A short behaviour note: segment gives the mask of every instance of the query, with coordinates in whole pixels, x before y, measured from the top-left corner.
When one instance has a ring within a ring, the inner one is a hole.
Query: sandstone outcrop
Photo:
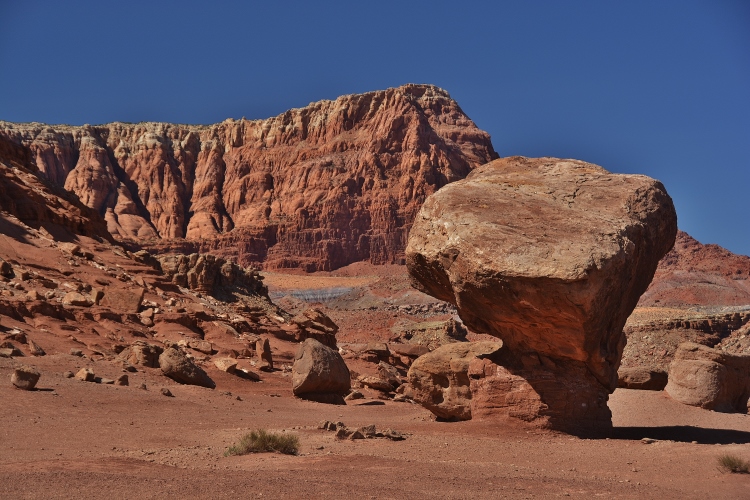
[[[407,375],[407,385],[405,394],[421,404],[440,418],[447,420],[469,420],[472,416],[471,408],[472,398],[469,375],[469,366],[472,361],[495,353],[501,349],[503,342],[462,342],[448,344],[418,358],[411,366]]]
[[[315,339],[309,338],[300,345],[296,354],[292,368],[292,388],[294,395],[305,398],[320,400],[324,402],[335,401],[343,403],[343,396],[347,394],[351,387],[350,373],[341,355],[336,351],[324,345]]]
[[[72,127],[0,122],[0,137],[24,148],[28,157],[49,180],[77,194],[84,204],[103,215],[111,234],[140,241],[159,240],[170,248],[236,256],[241,265],[264,263],[265,268],[299,267],[309,271],[333,269],[360,260],[382,263],[401,263],[410,223],[426,197],[444,185],[464,177],[473,168],[497,157],[486,133],[478,129],[444,90],[428,85],[407,85],[397,88],[317,102],[266,120],[228,120],[212,126],[193,126],[151,123]]]
[[[163,273],[177,285],[211,295],[224,300],[233,300],[236,293],[248,296],[253,296],[257,295],[267,297],[267,288],[263,283],[263,278],[255,269],[249,268],[244,269],[230,261],[208,254],[195,254],[188,255],[177,254],[167,255],[162,255],[155,257]]]
[[[532,159],[515,157],[494,161],[473,171],[466,179],[447,186],[426,200],[412,227],[406,252],[407,264],[415,288],[455,305],[463,322],[474,332],[491,334],[504,340],[504,367],[533,386],[540,400],[538,416],[548,426],[565,430],[598,431],[611,427],[611,415],[605,401],[617,385],[617,373],[625,341],[623,326],[653,277],[659,260],[673,245],[676,232],[676,214],[671,200],[659,182],[641,175],[618,175],[586,162],[548,158]],[[567,415],[567,400],[581,401],[581,394],[587,395],[585,415]]]
[[[750,394],[750,356],[730,354],[697,344],[687,342],[680,345],[670,366],[669,377],[665,390],[672,398],[684,404],[722,412],[734,412],[747,413]]]

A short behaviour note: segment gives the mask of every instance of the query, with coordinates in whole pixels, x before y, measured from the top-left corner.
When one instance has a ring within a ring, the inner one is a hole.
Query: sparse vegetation
[[[750,463],[734,455],[724,454],[718,458],[719,466],[721,470],[732,473],[750,473]]]
[[[247,434],[240,439],[239,443],[227,449],[224,456],[241,455],[250,453],[273,452],[294,455],[298,454],[299,444],[299,439],[297,435],[289,433],[269,432],[264,429],[258,429]]]

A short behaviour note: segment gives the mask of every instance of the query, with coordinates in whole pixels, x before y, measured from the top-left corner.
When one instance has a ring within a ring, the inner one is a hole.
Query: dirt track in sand
[[[1,383],[0,498],[143,498],[168,497],[203,498],[271,497],[280,498],[327,498],[344,495],[355,498],[518,498],[571,496],[582,498],[740,498],[750,496],[750,477],[722,473],[715,467],[718,455],[729,452],[750,459],[750,417],[716,413],[683,406],[656,392],[617,390],[610,400],[616,429],[612,439],[591,440],[488,422],[436,423],[427,411],[413,404],[392,402],[371,406],[331,406],[292,398],[289,381],[280,371],[267,376],[258,384],[214,371],[217,390],[177,385],[149,369],[132,375],[130,387],[107,386],[63,378],[59,369],[71,362],[70,356],[58,355],[34,360],[43,373],[39,391],[23,392]],[[302,443],[299,457],[268,454],[224,458],[224,450],[248,430],[259,427],[298,433]],[[391,427],[408,434],[404,442],[382,440],[338,441],[331,432],[316,429],[320,420],[342,421],[351,427],[373,423],[379,428]],[[16,360],[0,359],[0,380],[8,380]],[[167,399],[158,392],[165,385],[176,397]],[[640,442],[643,436],[659,440],[651,445]],[[149,390],[137,389],[143,381]]]

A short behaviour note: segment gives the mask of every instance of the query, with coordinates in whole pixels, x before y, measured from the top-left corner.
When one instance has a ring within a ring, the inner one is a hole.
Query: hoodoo
[[[573,160],[512,157],[491,162],[473,171],[466,179],[447,186],[428,198],[415,220],[406,249],[407,265],[416,288],[454,304],[469,329],[501,338],[504,346],[471,369],[471,415],[506,415],[548,427],[575,432],[597,432],[611,428],[611,414],[607,405],[608,396],[617,386],[617,372],[625,343],[623,325],[652,279],[658,263],[674,244],[678,223],[672,201],[661,183],[642,175],[615,175],[595,165]]]

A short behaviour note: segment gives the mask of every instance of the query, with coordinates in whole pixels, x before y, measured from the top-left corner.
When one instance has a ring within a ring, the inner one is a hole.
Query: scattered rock
[[[42,300],[43,298],[44,297],[35,290],[30,290],[26,295],[26,299],[30,301],[35,301]]]
[[[363,399],[365,395],[361,392],[357,390],[352,390],[344,399],[348,401],[352,400]]]
[[[122,350],[118,356],[118,358],[132,365],[139,365],[154,368],[159,368],[159,357],[164,350],[161,346],[150,344],[144,341],[135,341],[129,346]]]
[[[342,396],[349,392],[351,385],[349,370],[340,354],[336,351],[314,339],[306,339],[298,348],[292,368],[292,387],[294,395],[312,398],[322,394],[331,394],[337,396],[343,404]]]
[[[63,298],[62,303],[64,306],[68,306],[89,307],[94,303],[80,293],[76,292],[68,292]]]
[[[83,353],[82,350],[78,349],[71,348],[69,352],[70,355],[79,357],[83,357]]]
[[[668,375],[666,371],[644,367],[636,367],[622,368],[618,369],[618,388],[634,389],[639,390],[649,390],[660,391],[664,389],[668,381]]]
[[[89,368],[82,368],[76,373],[75,377],[79,380],[87,382],[95,382],[96,377],[94,371]]]
[[[211,343],[207,341],[203,340],[189,340],[188,343],[188,347],[194,350],[210,355],[213,353],[213,347]]]
[[[679,345],[669,369],[669,380],[665,389],[672,398],[684,404],[721,412],[734,412],[747,413],[750,394],[750,355],[733,355],[701,345],[687,342]]]
[[[99,383],[107,385],[111,385],[115,384],[115,380],[107,378],[98,378],[95,380],[98,384]]]
[[[42,348],[32,340],[29,340],[29,353],[33,356],[44,356],[46,353],[43,348]]]
[[[401,385],[401,376],[397,369],[393,366],[385,362],[381,361],[378,365],[378,374],[380,378],[388,383],[394,389]]]
[[[392,391],[394,388],[391,383],[380,378],[381,377],[370,376],[366,376],[362,375],[357,379],[361,384],[365,386],[376,390],[388,392]]]
[[[167,397],[174,397],[170,390],[167,388],[161,388],[160,391],[161,394]],[[145,388],[145,384],[143,384],[143,388]]]
[[[332,348],[336,349],[336,334],[339,328],[330,318],[317,308],[309,308],[302,313],[292,318],[290,321],[300,327],[300,333],[295,340],[300,342],[308,338],[313,338],[325,345]]]
[[[215,366],[220,370],[229,373],[234,373],[237,366],[237,360],[230,358],[218,358],[213,361]]]
[[[66,378],[72,378],[76,375],[71,371],[66,371],[63,373],[63,377]]]
[[[127,374],[122,374],[114,381],[115,385],[120,386],[128,386],[129,384],[129,378]]]
[[[196,385],[209,388],[214,388],[215,384],[207,374],[190,360],[183,352],[170,346],[159,357],[159,365],[163,373],[174,380],[181,383],[191,385]]]
[[[11,377],[11,383],[16,387],[20,389],[29,391],[34,389],[40,377],[40,373],[34,368],[25,365],[15,369]]]
[[[2,276],[9,279],[14,277],[14,273],[11,264],[4,260],[0,258],[0,276]]]

